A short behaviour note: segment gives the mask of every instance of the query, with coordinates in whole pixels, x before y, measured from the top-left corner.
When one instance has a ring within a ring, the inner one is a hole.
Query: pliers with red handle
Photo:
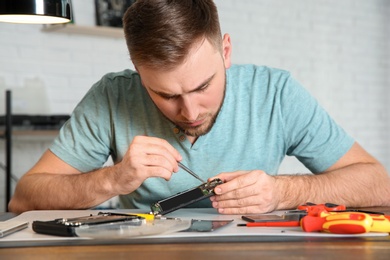
[[[307,215],[314,216],[319,216],[324,212],[344,211],[346,210],[346,206],[344,205],[340,205],[332,203],[319,204],[315,204],[310,202],[307,202],[306,204],[298,206],[298,210],[306,211],[307,213]]]
[[[316,204],[309,202],[305,203],[305,204],[298,206],[296,210],[290,210],[285,212],[285,216],[300,215],[299,220],[303,217],[308,215],[313,216],[320,216],[322,212],[323,213],[337,211],[345,211],[347,206],[334,204],[332,203]]]
[[[386,216],[382,213],[378,212],[370,212],[362,210],[351,209],[347,209],[345,205],[339,205],[331,203],[319,204],[315,204],[309,202],[298,207],[298,210],[305,211],[307,212],[306,216],[302,217],[300,223],[303,230],[307,232],[319,231],[342,234],[356,234],[368,232],[390,232],[390,216]]]

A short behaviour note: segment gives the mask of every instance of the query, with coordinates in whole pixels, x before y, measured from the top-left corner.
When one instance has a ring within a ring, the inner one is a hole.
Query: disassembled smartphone
[[[33,221],[32,228],[35,232],[45,234],[61,236],[77,236],[75,229],[81,226],[86,225],[95,225],[111,223],[124,222],[128,223],[130,222],[135,225],[141,225],[143,218],[135,215],[131,215],[114,213],[106,213],[100,212],[96,215],[92,215],[68,219],[64,218],[57,219],[49,221]]]
[[[217,178],[209,182],[204,183],[199,186],[179,193],[164,199],[156,202],[151,205],[151,213],[155,215],[163,215],[173,211],[209,197],[215,194],[213,189],[218,185],[223,184],[222,180]]]

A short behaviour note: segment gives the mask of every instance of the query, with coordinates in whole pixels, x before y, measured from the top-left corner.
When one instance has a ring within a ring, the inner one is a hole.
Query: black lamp
[[[20,23],[39,24],[51,24],[66,23],[72,21],[72,11],[71,0],[0,0],[0,22]]]

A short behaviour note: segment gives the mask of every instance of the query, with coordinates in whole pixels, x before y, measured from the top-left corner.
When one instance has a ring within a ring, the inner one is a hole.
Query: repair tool
[[[369,232],[386,232],[390,233],[390,216],[381,215],[375,214],[371,214],[356,212],[327,212],[329,213],[322,212],[320,216],[308,215],[302,218],[301,222],[301,226],[303,230],[307,232],[320,231],[333,233],[340,234],[357,234]]]
[[[251,222],[243,224],[237,224],[237,226],[254,227],[298,227],[300,226],[300,222],[298,221],[278,221],[274,222]]]
[[[341,234],[356,234],[370,232],[390,232],[390,216],[386,216],[379,212],[373,212],[355,209],[348,210],[344,205],[339,205],[331,203],[319,204],[307,203],[298,207],[298,210],[306,210],[308,214],[301,219],[301,226],[303,230],[307,232],[320,231]]]
[[[206,183],[206,181],[205,181],[201,178],[195,173],[187,167],[180,162],[178,162],[179,167],[183,169],[185,171],[190,174],[197,179],[203,183]]]
[[[268,226],[263,223],[273,223],[268,225],[278,226],[284,226],[288,225],[293,226],[300,226],[300,220],[304,217],[308,215],[318,216],[322,212],[326,212],[334,210],[342,210],[346,207],[330,203],[320,204],[316,204],[308,202],[307,204],[301,205],[295,210],[290,210],[285,212],[281,215],[262,214],[254,215],[243,215],[241,218],[246,221],[251,222],[243,225],[238,226],[246,226],[250,227],[259,226]],[[291,224],[286,224],[285,222],[289,222]],[[251,224],[255,222],[257,224]]]
[[[369,232],[386,232],[390,233],[390,216],[383,215],[383,213],[352,209],[351,210],[347,209],[345,205],[341,205],[330,203],[320,204],[308,203],[298,206],[296,210],[287,211],[282,215],[254,215],[242,216],[242,219],[251,222],[244,224],[238,224],[238,226],[257,227],[264,226],[282,227],[291,226],[301,226],[305,232],[326,232],[338,234],[357,234]],[[294,221],[294,215],[296,219]]]
[[[311,215],[316,216],[324,212],[343,211],[347,210],[345,205],[340,205],[332,203],[317,204],[309,202],[306,203],[297,207],[297,210],[286,211],[287,214],[296,214]]]
[[[275,227],[296,226],[300,226],[300,220],[309,214],[314,214],[313,211],[317,212],[326,211],[326,209],[330,210],[335,209],[343,209],[343,207],[338,207],[338,205],[332,204],[327,204],[327,206],[324,204],[317,205],[312,203],[307,203],[304,205],[300,206],[295,210],[290,210],[285,212],[281,215],[271,214],[244,215],[240,218],[250,223],[243,224],[239,224],[236,226],[259,227],[271,226]]]

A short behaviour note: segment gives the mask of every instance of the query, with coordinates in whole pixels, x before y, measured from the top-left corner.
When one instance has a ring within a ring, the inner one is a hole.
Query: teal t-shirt
[[[95,84],[77,106],[51,147],[51,151],[64,161],[83,172],[87,172],[102,167],[110,155],[115,163],[121,161],[134,137],[140,135],[159,137],[165,139],[177,149],[183,157],[182,162],[204,179],[210,178],[221,172],[259,169],[275,176],[285,155],[294,156],[314,173],[322,172],[332,165],[350,149],[354,141],[341,127],[337,125],[309,93],[285,71],[273,68],[250,65],[234,65],[226,71],[226,95],[215,124],[209,133],[199,137],[193,145],[187,140],[182,132],[178,132],[175,125],[165,118],[153,103],[141,83],[139,73],[129,70],[108,74]],[[181,170],[168,181],[160,178],[149,178],[135,191],[127,195],[120,196],[121,207],[134,208],[148,209],[151,203],[199,185],[200,181]],[[210,207],[210,200],[204,200],[192,206]]]

